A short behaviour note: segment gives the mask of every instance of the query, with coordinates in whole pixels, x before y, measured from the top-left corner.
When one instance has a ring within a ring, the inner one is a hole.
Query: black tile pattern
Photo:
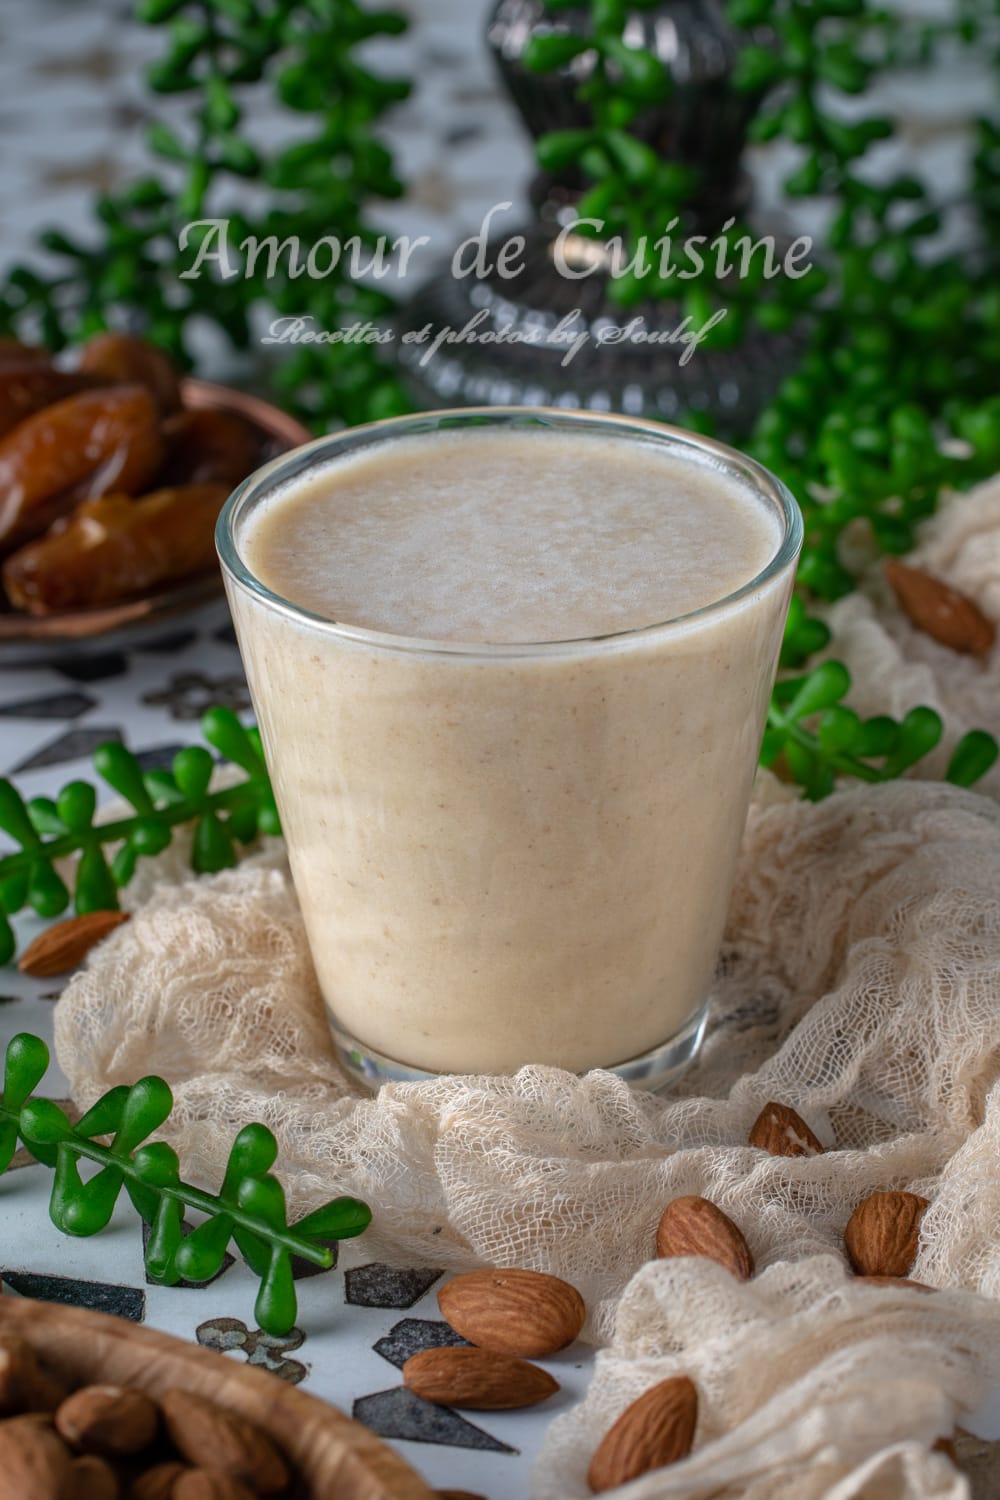
[[[53,719],[73,720],[98,705],[96,699],[80,692],[71,692],[62,694],[52,694],[0,705],[0,717],[42,720]]]
[[[197,639],[197,633],[192,630],[179,630],[150,641],[144,641],[138,649],[143,652],[155,654],[170,654],[182,651]]]
[[[379,1263],[370,1264],[349,1270],[345,1274],[345,1301],[349,1304],[368,1307],[395,1308],[403,1309],[412,1307],[430,1288],[443,1273],[440,1269],[425,1268],[402,1270]]]
[[[353,1405],[352,1415],[383,1439],[404,1440],[510,1454],[518,1451],[468,1421],[449,1408],[427,1402],[401,1386],[358,1398]]]
[[[412,1318],[408,1318],[395,1324],[387,1335],[380,1339],[372,1346],[374,1351],[398,1368],[402,1368],[408,1358],[429,1348],[446,1347],[470,1347],[468,1342],[445,1322]]]
[[[113,1314],[138,1323],[144,1322],[146,1306],[145,1294],[142,1290],[127,1286],[49,1275],[27,1271],[3,1269],[2,1275],[3,1283],[21,1296]]]
[[[34,753],[14,768],[11,774],[20,774],[88,757],[102,744],[109,741],[122,742],[123,736],[120,728],[111,726],[89,726],[67,731]]]
[[[111,652],[97,655],[82,655],[78,657],[68,657],[55,664],[57,672],[77,682],[94,683],[103,681],[126,674],[128,667],[128,659],[122,652]]]
[[[286,1354],[300,1348],[306,1339],[306,1334],[296,1327],[285,1337],[270,1336],[259,1329],[251,1329],[241,1320],[230,1317],[218,1317],[204,1322],[196,1328],[196,1338],[198,1343],[221,1352],[239,1351],[245,1354],[249,1364],[266,1370],[291,1384],[300,1383],[308,1373],[308,1367],[298,1361],[285,1358]]]

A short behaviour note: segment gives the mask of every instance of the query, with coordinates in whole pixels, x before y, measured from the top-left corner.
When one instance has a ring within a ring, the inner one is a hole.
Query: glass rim
[[[786,485],[763,465],[727,444],[669,424],[645,418],[568,408],[532,406],[486,406],[436,409],[361,424],[316,438],[269,461],[243,480],[226,500],[216,524],[216,548],[225,578],[249,593],[261,604],[332,637],[388,651],[488,659],[579,653],[584,648],[601,651],[684,628],[730,611],[795,564],[803,542],[803,520],[800,508]],[[783,532],[774,553],[756,574],[733,591],[698,608],[651,624],[586,636],[536,642],[472,642],[403,635],[340,622],[306,608],[269,588],[246,564],[237,546],[236,529],[245,508],[273,492],[274,487],[293,475],[304,474],[351,452],[403,437],[471,426],[506,426],[519,424],[552,428],[586,427],[651,438],[709,469],[713,467],[752,485],[755,492],[771,502],[780,514]]]

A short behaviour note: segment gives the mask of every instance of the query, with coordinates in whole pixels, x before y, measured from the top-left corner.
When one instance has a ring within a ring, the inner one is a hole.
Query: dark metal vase
[[[468,330],[471,336],[444,343],[428,358],[428,344],[393,343],[401,372],[413,398],[422,406],[518,404],[569,406],[641,414],[669,421],[694,411],[706,414],[720,432],[738,435],[746,430],[792,360],[797,341],[750,327],[737,348],[683,350],[684,313],[679,301],[649,300],[624,310],[608,297],[609,279],[604,269],[577,281],[560,274],[553,260],[554,241],[576,216],[576,204],[587,183],[572,167],[557,177],[539,172],[529,189],[535,222],[515,227],[505,222],[490,245],[487,260],[516,232],[526,239],[517,276],[456,277],[447,265],[410,300],[399,319],[398,332],[422,328]],[[720,0],[663,0],[628,17],[625,44],[651,50],[669,70],[674,85],[666,99],[649,108],[629,127],[665,158],[697,168],[705,186],[675,234],[713,234],[730,218],[742,218],[749,206],[750,186],[741,161],[757,99],[734,90],[731,79],[741,43],[723,16]],[[590,114],[575,92],[594,64],[587,51],[558,73],[539,75],[523,67],[524,50],[533,35],[582,31],[587,15],[581,8],[547,16],[541,0],[497,0],[485,34],[504,83],[534,139],[552,130],[587,127]],[[574,329],[585,337],[568,360],[570,315]],[[629,338],[608,332],[637,321]],[[560,342],[546,342],[561,326],[566,333]],[[650,225],[651,240],[667,226]]]

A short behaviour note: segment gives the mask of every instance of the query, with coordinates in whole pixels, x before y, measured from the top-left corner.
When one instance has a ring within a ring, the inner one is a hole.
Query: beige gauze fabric
[[[996,1449],[978,1445],[976,1491],[932,1445],[1000,1389],[1000,809],[989,797],[928,781],[852,787],[815,806],[791,799],[764,776],[749,820],[702,1059],[669,1095],[642,1096],[603,1071],[580,1077],[530,1066],[511,1078],[461,1078],[385,1087],[376,1098],[361,1097],[337,1070],[280,841],[232,871],[197,880],[182,875],[182,850],[147,863],[128,894],[134,920],[117,930],[70,983],[56,1010],[56,1049],[77,1101],[86,1107],[105,1089],[154,1071],[168,1078],[178,1103],[164,1134],[181,1153],[186,1175],[217,1184],[234,1130],[254,1118],[274,1129],[293,1215],[341,1191],[368,1199],[376,1217],[353,1257],[461,1269],[484,1263],[549,1269],[580,1287],[590,1311],[586,1336],[603,1347],[585,1402],[552,1422],[535,1476],[537,1500],[583,1500],[587,1464],[600,1436],[634,1396],[672,1373],[689,1373],[700,1393],[694,1454],[619,1491],[639,1500],[963,1500],[1000,1494]],[[841,1235],[853,1207],[873,1189],[904,1187],[931,1198],[912,1275],[943,1291],[873,1288],[848,1277]],[[692,1192],[712,1198],[743,1228],[759,1272],[743,1285],[709,1261],[654,1261],[655,1225],[667,1201]],[[756,1113],[772,1098],[797,1108],[828,1148],[816,1157],[776,1158],[745,1144]]]

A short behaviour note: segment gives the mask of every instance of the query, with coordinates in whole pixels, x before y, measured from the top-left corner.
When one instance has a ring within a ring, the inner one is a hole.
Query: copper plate
[[[156,625],[219,599],[223,593],[221,575],[215,570],[151,593],[98,609],[39,616],[18,612],[0,613],[0,666],[21,665],[52,660],[71,651],[91,650],[138,644],[146,627]],[[263,436],[262,463],[309,440],[312,435],[299,421],[263,400],[223,385],[186,377],[181,385],[183,405],[191,409],[221,409],[241,416]]]

